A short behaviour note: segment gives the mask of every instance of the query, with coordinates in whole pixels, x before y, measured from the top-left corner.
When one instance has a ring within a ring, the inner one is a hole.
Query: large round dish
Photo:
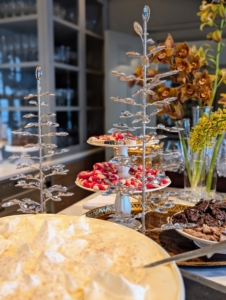
[[[167,187],[171,184],[171,180],[170,182],[163,186],[156,188],[150,189],[146,189],[147,194],[149,192],[153,192],[163,189]],[[83,187],[76,179],[75,183],[77,186],[86,190],[93,192],[98,192],[102,190],[92,190],[94,189]],[[142,191],[135,191],[134,194],[138,194],[142,193]]]
[[[95,219],[86,218],[86,219],[82,221],[89,225],[88,232],[82,236],[82,238],[91,241],[95,241],[96,245],[100,243],[111,245],[110,252],[114,251],[113,247],[115,242],[122,246],[122,252],[128,241],[135,249],[136,257],[130,256],[126,258],[133,266],[138,266],[136,261],[142,261],[142,265],[156,261],[165,258],[169,256],[163,248],[147,237],[130,229],[116,224]],[[164,299],[171,300],[185,300],[185,292],[182,277],[175,263],[143,270],[146,272],[142,277],[141,285],[148,287],[145,298],[138,298],[144,300],[149,299],[160,300]],[[44,215],[25,215],[13,216],[1,218],[1,222],[6,222],[8,223],[16,218],[20,218],[22,222],[24,218],[28,218],[38,229],[47,219],[56,229],[59,225],[59,221],[64,230],[65,229],[74,222],[79,222],[77,217],[73,216],[42,214]],[[93,260],[98,266],[99,271],[108,268],[106,265],[102,267],[98,263],[99,258],[103,266],[102,256],[97,251],[97,254],[93,254],[97,261]],[[58,282],[60,277],[57,282],[52,281],[51,285],[55,284],[55,288],[53,288],[52,293],[60,291],[61,282]],[[65,235],[65,243],[70,240],[70,236]],[[91,289],[90,298],[86,298],[87,300],[94,299]],[[76,272],[82,272],[83,269],[75,268]],[[71,251],[72,257],[78,257],[74,254],[72,247]],[[29,232],[29,228],[24,236],[28,236],[31,232]],[[26,300],[20,292],[20,299]],[[40,294],[40,286],[36,287],[36,289]],[[53,272],[52,278],[56,281],[56,277]],[[20,232],[23,227],[19,227],[17,232]],[[58,265],[62,262],[62,260],[55,263]],[[81,241],[81,234],[77,239]],[[109,293],[109,300],[113,299]],[[116,286],[117,293],[120,287]],[[57,251],[61,252],[61,247]],[[129,299],[133,300],[135,298],[131,297]],[[105,253],[108,254],[108,248]],[[75,299],[73,296],[69,299]],[[99,236],[100,240],[96,240]],[[136,276],[134,272],[132,276]]]
[[[125,147],[130,148],[143,147],[143,146],[142,142],[141,144],[131,145],[120,145],[114,144],[116,145],[104,144],[99,144],[93,143],[89,141],[90,139],[89,140],[88,138],[87,143],[93,146],[105,147],[110,148],[120,148]],[[160,141],[155,140],[157,141],[149,142],[147,143],[146,146],[150,146],[158,143]]]
[[[190,240],[191,240],[200,248],[218,243],[219,242],[211,241],[207,240],[193,236],[183,231],[183,229],[176,229],[177,232],[181,235]],[[216,253],[222,254],[226,254],[226,250],[224,250],[222,251]],[[172,218],[171,216],[170,222],[172,223]]]

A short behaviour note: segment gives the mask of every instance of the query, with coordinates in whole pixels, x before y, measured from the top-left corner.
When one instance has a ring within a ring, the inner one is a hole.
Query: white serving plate
[[[154,268],[146,269],[147,273],[146,276],[142,279],[142,283],[149,286],[149,288],[145,300],[161,300],[165,299],[170,300],[185,300],[185,293],[184,286],[181,274],[175,263],[169,263],[171,264],[158,266]],[[137,253],[136,251],[137,258],[141,258],[145,263],[150,263],[163,258],[169,257],[168,253],[160,246],[148,237],[123,226],[101,220],[91,218],[87,218],[87,221],[90,227],[91,232],[99,229],[102,233],[106,231],[106,238],[109,238],[108,233],[110,234],[115,233],[117,240],[117,236],[121,236],[120,241],[126,237],[133,246],[137,247]],[[69,224],[78,217],[72,216],[48,214],[44,214],[40,215],[22,215],[5,217],[0,219],[9,221],[16,217],[23,218],[28,217],[33,219],[33,221],[39,223],[48,218],[56,218],[65,224]]]
[[[191,240],[200,248],[210,245],[213,245],[218,243],[219,242],[211,241],[207,240],[196,237],[189,234],[183,231],[183,229],[176,229],[177,232],[186,238],[190,239]],[[222,254],[226,254],[226,250],[224,250],[222,251],[216,253]]]
[[[149,192],[153,192],[164,189],[164,188],[168,187],[171,183],[171,180],[170,182],[163,186],[156,188],[150,189],[146,189],[147,194]],[[92,192],[102,192],[100,191],[102,190],[96,190],[89,188],[84,187],[80,184],[78,180],[76,178],[75,184],[79,187]],[[134,194],[140,194],[143,192],[141,191],[135,191]],[[102,191],[103,192],[104,192],[104,190]]]
[[[118,144],[120,145],[115,144],[115,145],[106,144],[102,144],[94,143],[89,140],[91,139],[90,137],[87,141],[87,143],[93,146],[105,147],[110,148],[120,148],[124,147],[131,148],[143,147],[143,146],[142,142],[141,144],[129,145],[122,145]],[[146,144],[147,147],[158,143],[160,141],[156,140],[152,140],[154,141],[152,143],[151,141]]]
[[[177,232],[183,236],[193,241],[197,246],[201,248],[209,245],[213,245],[218,243],[219,242],[211,241],[195,237],[183,231],[183,229],[176,229]],[[226,254],[226,250],[224,250],[222,251],[216,253],[222,254]]]

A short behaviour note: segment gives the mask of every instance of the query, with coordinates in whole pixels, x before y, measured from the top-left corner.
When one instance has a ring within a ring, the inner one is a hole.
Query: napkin
[[[115,194],[107,196],[99,195],[94,198],[93,198],[85,203],[84,202],[83,208],[88,210],[107,205],[111,205],[114,204],[115,200]],[[135,199],[131,198],[129,199],[133,202],[138,202]]]

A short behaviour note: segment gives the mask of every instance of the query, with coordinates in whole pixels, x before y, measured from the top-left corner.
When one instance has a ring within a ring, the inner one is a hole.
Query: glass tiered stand
[[[133,187],[125,185],[122,180],[115,183],[105,180],[107,187],[103,193],[105,195],[116,194],[114,206],[114,212],[111,221],[127,226],[134,229],[140,229],[141,233],[146,233],[145,222],[145,214],[150,211],[147,200],[152,201],[155,197],[165,199],[171,193],[162,193],[161,196],[156,196],[154,192],[158,190],[163,189],[171,183],[168,177],[166,177],[163,170],[165,166],[159,166],[155,176],[147,176],[146,167],[146,160],[160,154],[165,155],[178,155],[174,153],[159,151],[153,151],[148,155],[146,155],[146,146],[158,143],[160,139],[167,137],[158,135],[153,130],[161,129],[170,132],[178,132],[181,128],[168,128],[161,124],[154,126],[150,126],[151,118],[162,110],[158,108],[148,115],[146,107],[159,105],[158,107],[169,104],[176,99],[175,97],[167,98],[149,103],[147,103],[147,95],[152,95],[155,100],[154,87],[160,85],[165,81],[161,79],[176,74],[177,70],[155,75],[154,77],[147,77],[147,71],[150,57],[156,52],[162,50],[165,46],[159,46],[148,53],[148,45],[154,43],[153,39],[148,38],[147,27],[147,23],[150,17],[150,8],[145,6],[142,13],[143,23],[143,28],[139,23],[135,22],[134,27],[135,32],[140,36],[143,47],[143,53],[131,52],[125,54],[130,57],[139,57],[141,61],[143,72],[143,77],[141,78],[116,71],[112,71],[113,75],[118,76],[120,80],[125,82],[134,81],[139,81],[143,82],[143,87],[134,93],[131,98],[110,97],[114,101],[139,107],[141,109],[135,113],[124,111],[121,112],[120,118],[134,118],[132,124],[140,123],[138,127],[132,126],[122,123],[113,124],[113,128],[108,131],[109,134],[140,131],[141,133],[136,136],[136,147],[142,147],[142,156],[128,156],[128,147],[135,147],[127,144],[123,138],[113,144],[95,143],[94,139],[90,138],[87,142],[92,145],[104,147],[118,147],[118,155],[109,161],[117,168],[119,177],[127,179],[131,176],[128,172],[129,167],[136,171],[141,170],[139,179],[143,182],[141,187]],[[142,212],[136,215],[131,215],[131,204],[128,196],[132,196],[141,202]],[[76,181],[77,185],[92,191],[96,191],[95,189],[83,187],[77,177]],[[138,158],[142,158],[142,168],[134,162]],[[165,203],[165,207],[173,205],[170,201]],[[147,183],[151,183],[154,188],[147,188]],[[147,193],[152,193],[148,200]],[[168,183],[162,185],[163,181]],[[141,218],[141,222],[137,220]],[[138,99],[136,102],[134,98]]]

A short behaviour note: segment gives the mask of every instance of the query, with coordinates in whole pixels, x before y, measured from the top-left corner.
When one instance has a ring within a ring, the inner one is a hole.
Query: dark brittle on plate
[[[208,240],[217,241],[222,241],[226,239],[226,202],[217,202],[214,200],[207,201],[202,199],[195,206],[186,208],[184,211],[174,215],[172,218],[172,223],[193,223],[197,224],[197,228],[189,229],[184,229],[184,231],[194,236]]]
[[[214,200],[207,201],[202,199],[195,206],[186,208],[183,212],[177,214],[172,217],[172,222],[174,223],[178,223],[180,222],[177,220],[181,220],[184,221],[179,223],[194,223],[195,223],[201,226],[205,224],[209,226],[215,226],[220,227],[224,224],[226,223],[226,202],[217,202]]]

